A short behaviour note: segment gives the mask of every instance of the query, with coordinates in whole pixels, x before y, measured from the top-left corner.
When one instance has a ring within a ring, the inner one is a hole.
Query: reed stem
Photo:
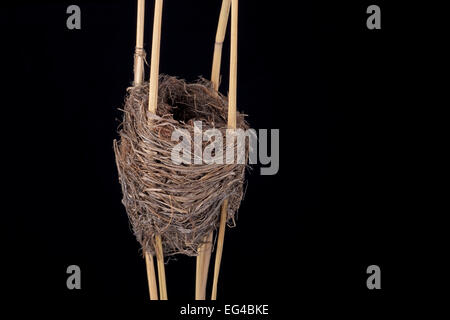
[[[220,78],[221,57],[223,44],[226,32],[227,24],[230,10],[231,0],[223,0],[222,3],[219,19],[216,35],[215,42],[213,58],[211,77],[211,81],[213,84],[215,90],[218,91]]]
[[[215,90],[218,91],[220,82],[220,74],[222,50],[224,40],[228,21],[231,3],[231,0],[223,0],[221,7],[218,24],[216,33],[211,76],[211,81]],[[199,255],[197,256],[196,277],[196,295],[195,293],[196,300],[206,300],[206,290],[208,275],[212,246],[213,233],[211,232],[208,236],[204,238],[204,244],[200,245],[199,250]]]
[[[147,273],[148,284],[149,286],[150,300],[158,300],[158,292],[155,273],[154,263],[153,256],[147,251],[145,251],[145,257]]]
[[[166,281],[165,272],[164,259],[162,245],[161,236],[156,234],[155,238],[156,242],[156,252],[158,271],[158,277],[160,296],[160,300],[168,300],[167,293]]]
[[[196,273],[195,294],[195,300],[203,300],[202,297],[201,290],[203,277],[204,255],[204,247],[203,243],[199,246],[198,250],[198,254],[196,258]]]
[[[139,85],[143,82],[144,78],[144,57],[145,53],[143,47],[144,28],[145,14],[145,0],[137,0],[137,16],[136,43],[134,61],[134,86]]]
[[[211,255],[213,234],[212,232],[203,238],[203,244],[199,248],[199,254],[197,257],[197,262],[196,285],[196,291],[195,300],[206,300],[206,290],[208,274]]]
[[[155,114],[157,109],[158,91],[159,63],[160,53],[161,31],[162,12],[163,0],[155,0],[154,19],[152,41],[151,63],[150,70],[149,99],[149,111]],[[155,236],[156,248],[156,252],[158,271],[158,277],[160,293],[160,300],[167,300],[167,293],[165,272],[163,251],[161,238],[160,234]]]
[[[217,292],[218,280],[221,262],[224,243],[224,239],[226,222],[227,215],[228,199],[225,199],[221,209],[220,224],[218,237],[217,241],[217,245],[215,261],[214,270],[213,284],[212,291],[211,300],[216,300],[217,296]]]
[[[155,0],[154,21],[153,28],[152,43],[151,60],[150,73],[149,96],[149,112],[155,113],[157,108],[158,90],[159,63],[160,57],[161,28],[161,27],[163,0]]]
[[[145,11],[145,0],[137,0],[137,15],[136,38],[136,43],[134,59],[134,86],[139,85],[143,82],[144,78],[144,54],[143,43],[144,33]],[[146,265],[147,276],[148,284],[149,288],[150,300],[158,300],[158,291],[157,287],[153,257],[147,250],[144,253]]]
[[[228,97],[228,128],[232,129],[236,129],[236,112],[237,90],[237,41],[238,19],[238,0],[231,0],[231,39],[230,62],[229,90]],[[216,255],[214,272],[213,285],[211,299],[216,301],[217,295],[217,290],[218,280],[223,249],[227,215],[228,200],[226,199],[223,203],[220,221]]]

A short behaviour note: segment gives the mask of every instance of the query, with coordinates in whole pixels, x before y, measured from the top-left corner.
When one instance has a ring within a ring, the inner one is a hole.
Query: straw
[[[162,10],[163,4],[163,0],[156,0],[155,2],[153,31],[150,73],[149,96],[149,112],[155,113],[157,108],[158,90],[159,64],[160,53],[161,31]],[[164,264],[164,260],[161,236],[157,234],[155,237],[156,247],[156,253],[158,269],[158,275],[160,294],[161,300],[167,300],[167,295]]]
[[[215,90],[218,91],[220,78],[220,73],[222,49],[225,36],[231,3],[231,0],[223,0],[220,12],[218,24],[215,41],[211,77],[211,81]],[[206,300],[206,288],[209,268],[212,246],[212,232],[210,235],[204,238],[204,244],[201,245],[199,249],[199,255],[197,256],[196,289],[196,300]]]
[[[231,129],[236,129],[236,110],[237,78],[237,38],[238,16],[238,0],[231,0],[231,39],[230,62],[229,92],[228,96],[229,100],[228,105],[228,127]],[[227,210],[228,202],[226,199],[223,203],[222,208],[217,245],[212,292],[211,300],[216,300],[217,296],[217,286],[224,243],[224,239],[227,216]]]

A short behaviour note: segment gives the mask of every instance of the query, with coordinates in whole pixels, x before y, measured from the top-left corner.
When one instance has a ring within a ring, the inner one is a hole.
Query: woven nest
[[[119,176],[123,194],[122,202],[125,207],[137,239],[144,250],[155,253],[155,235],[160,234],[165,255],[177,254],[196,255],[199,246],[207,235],[218,227],[221,206],[224,200],[228,199],[227,223],[234,222],[234,216],[243,197],[245,164],[175,164],[171,158],[172,149],[180,141],[171,141],[172,132],[176,129],[184,129],[190,131],[191,145],[194,146],[194,121],[202,121],[203,131],[213,128],[219,129],[225,138],[227,126],[227,99],[214,90],[211,83],[203,79],[191,84],[174,77],[160,76],[159,82],[157,114],[148,112],[148,83],[129,88],[125,103],[123,121],[119,132],[121,140],[113,142]],[[248,129],[243,114],[237,113],[237,128]],[[246,144],[245,151],[245,160],[249,156]],[[235,155],[239,152],[234,144]],[[225,152],[226,144],[224,139],[223,147]],[[191,150],[191,160],[195,151]]]

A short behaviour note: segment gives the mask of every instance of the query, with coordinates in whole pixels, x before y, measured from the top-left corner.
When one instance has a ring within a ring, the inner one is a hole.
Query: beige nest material
[[[224,199],[228,199],[227,221],[231,221],[242,200],[245,170],[245,164],[207,164],[175,164],[171,158],[172,150],[180,141],[172,139],[173,130],[182,129],[189,131],[190,145],[194,146],[194,121],[201,121],[203,130],[214,128],[219,130],[225,138],[227,127],[227,99],[215,91],[209,81],[202,79],[196,83],[189,84],[174,77],[160,75],[159,83],[157,113],[148,112],[148,83],[130,88],[125,104],[123,120],[120,131],[120,140],[114,143],[117,166],[123,193],[123,202],[137,239],[145,250],[155,255],[155,235],[161,236],[164,251],[164,255],[182,254],[195,255],[204,238],[218,227],[221,206]],[[237,128],[248,129],[243,115],[237,112]],[[226,154],[227,143],[223,143],[223,154]],[[194,159],[194,148],[192,146],[190,159]],[[234,155],[239,151],[234,143]],[[209,141],[202,141],[204,147]],[[247,159],[248,147],[245,155]]]

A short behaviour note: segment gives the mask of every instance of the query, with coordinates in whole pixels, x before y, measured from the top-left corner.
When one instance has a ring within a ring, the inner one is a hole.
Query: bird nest
[[[244,152],[245,163],[208,163],[195,161],[178,163],[173,161],[172,151],[181,141],[172,138],[173,130],[184,130],[190,134],[183,136],[183,143],[190,142],[191,147],[195,145],[195,123],[201,122],[203,131],[214,128],[226,136],[228,105],[227,98],[215,91],[211,83],[203,79],[191,84],[174,77],[159,76],[158,101],[156,115],[148,111],[148,82],[129,88],[125,103],[123,121],[119,131],[120,139],[114,142],[116,161],[123,194],[122,202],[125,207],[137,239],[144,250],[155,253],[155,235],[160,235],[162,240],[164,255],[182,254],[195,255],[206,236],[218,227],[221,204],[228,198],[227,223],[234,222],[234,216],[240,205],[244,190],[245,171],[248,155],[248,147],[246,143],[244,150],[238,148],[235,142],[231,145],[236,159],[239,152]],[[236,127],[245,130],[249,128],[243,114],[236,113]],[[194,159],[197,155],[193,148],[184,151],[183,157]],[[227,138],[227,143],[223,143],[223,150],[214,150],[225,155],[230,144]],[[202,149],[210,142],[202,140]]]

